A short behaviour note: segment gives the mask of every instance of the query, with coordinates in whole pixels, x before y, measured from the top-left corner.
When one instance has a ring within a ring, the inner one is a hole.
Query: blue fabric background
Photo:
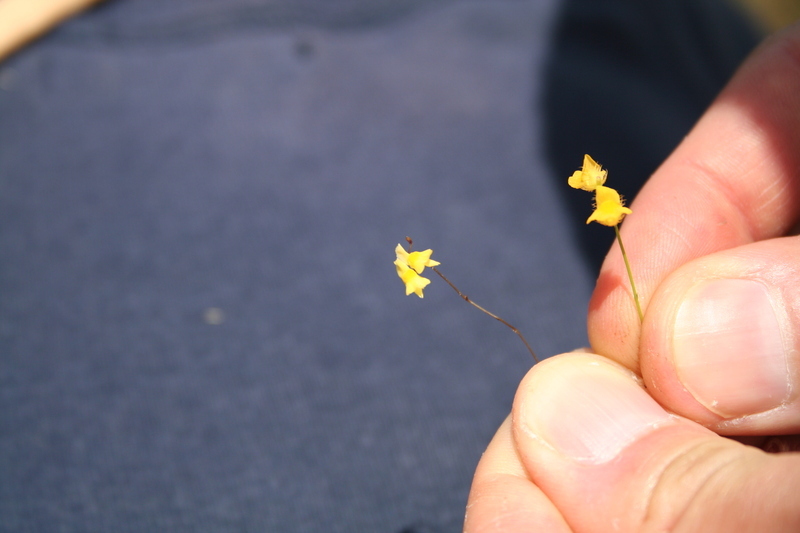
[[[392,264],[394,246],[410,234],[417,248],[433,248],[444,273],[475,300],[519,327],[542,357],[585,345],[585,310],[594,277],[571,227],[586,214],[568,212],[561,193],[566,176],[551,172],[545,150],[545,68],[552,59],[557,4],[550,0],[355,1],[269,0],[140,0],[103,3],[0,65],[0,531],[124,532],[191,531],[459,532],[471,477],[481,453],[508,411],[517,383],[533,363],[517,336],[467,305],[437,277],[423,299],[405,296]],[[575,169],[586,149],[573,145]]]

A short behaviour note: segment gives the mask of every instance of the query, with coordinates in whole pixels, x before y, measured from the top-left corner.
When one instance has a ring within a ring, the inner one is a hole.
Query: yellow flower
[[[395,263],[398,275],[405,284],[406,286],[406,295],[409,295],[413,293],[417,294],[420,298],[424,298],[423,290],[430,282],[430,280],[419,275],[411,268],[397,260]]]
[[[607,176],[607,171],[602,169],[600,164],[595,161],[587,154],[585,153],[582,170],[574,172],[568,180],[568,184],[573,188],[580,189],[591,192],[604,184]]]
[[[600,185],[596,187],[596,206],[595,210],[587,220],[587,224],[594,221],[607,226],[615,226],[619,224],[626,214],[633,213],[629,208],[624,207],[621,197],[614,189]]]
[[[618,225],[625,216],[632,213],[631,209],[624,207],[622,199],[616,190],[604,186],[607,176],[607,172],[587,154],[585,154],[582,169],[573,173],[568,180],[568,184],[574,188],[595,192],[595,210],[587,220],[587,224],[594,221],[607,226],[614,227],[616,235],[625,264],[630,282],[634,301],[641,322],[643,315],[627,255],[624,248]]]
[[[430,259],[432,253],[431,249],[419,252],[407,252],[399,243],[395,249],[396,255],[396,259],[394,263],[399,277],[406,284],[406,296],[414,293],[423,298],[423,289],[430,283],[429,279],[420,276],[425,267],[434,267],[441,263]]]
[[[416,273],[421,274],[425,267],[432,267],[440,265],[440,263],[430,259],[433,252],[431,249],[417,252],[407,252],[399,243],[395,249],[396,255],[396,264],[398,260],[407,266],[413,269]]]

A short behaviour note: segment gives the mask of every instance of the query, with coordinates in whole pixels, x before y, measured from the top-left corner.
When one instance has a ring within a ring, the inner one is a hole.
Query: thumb
[[[754,435],[800,433],[800,398],[798,394],[800,358],[800,288],[798,284],[800,236],[766,240],[711,254],[687,263],[667,277],[654,294],[643,325],[640,362],[645,382],[654,397],[671,411],[687,417],[723,434]]]
[[[592,531],[800,531],[800,509],[796,498],[800,485],[800,454],[770,454],[719,436],[696,423],[669,413],[653,400],[630,371],[597,355],[569,354],[552,358],[536,366],[524,379],[515,398],[512,429],[518,456],[533,483],[548,497],[576,533]]]

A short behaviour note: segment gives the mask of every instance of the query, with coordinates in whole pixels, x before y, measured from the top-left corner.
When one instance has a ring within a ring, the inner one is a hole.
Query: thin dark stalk
[[[520,338],[531,355],[536,362],[540,361],[525,338],[518,329],[500,317],[487,310],[473,301],[466,295],[464,294],[446,277],[435,267],[431,267],[433,271],[437,274],[463,299],[468,303],[482,312],[500,322],[509,328]]]

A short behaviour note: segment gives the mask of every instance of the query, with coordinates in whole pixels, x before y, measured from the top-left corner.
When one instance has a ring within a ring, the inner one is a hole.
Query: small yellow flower
[[[424,298],[423,290],[430,282],[430,280],[419,275],[412,269],[398,260],[395,263],[398,275],[405,284],[406,286],[406,295],[409,295],[413,293],[417,294],[420,298]]]
[[[396,259],[394,263],[399,277],[406,284],[406,296],[414,293],[423,298],[423,289],[430,283],[429,279],[420,276],[425,267],[433,267],[439,265],[440,263],[429,258],[433,252],[431,249],[418,252],[407,252],[399,243],[395,249],[396,255]]]
[[[617,191],[611,188],[600,185],[596,187],[596,206],[595,210],[587,220],[587,224],[594,221],[604,225],[613,227],[619,224],[626,214],[630,214],[633,212],[628,208],[624,207],[623,202]]]
[[[616,190],[604,186],[607,176],[607,172],[587,154],[585,154],[582,169],[573,173],[568,179],[568,183],[571,187],[595,193],[595,210],[587,220],[587,224],[594,221],[607,226],[614,227],[616,235],[629,278],[635,304],[641,322],[644,319],[628,258],[624,247],[619,229],[619,225],[625,215],[633,213],[630,209],[625,207],[621,197]]]
[[[396,255],[396,262],[394,263],[400,262],[413,269],[416,273],[421,274],[425,267],[432,267],[440,265],[439,262],[430,259],[433,252],[431,249],[417,252],[407,252],[399,243],[395,249]]]
[[[594,191],[605,183],[607,175],[607,171],[602,169],[601,165],[594,161],[592,157],[585,153],[582,170],[574,172],[568,180],[569,186],[591,192]]]

